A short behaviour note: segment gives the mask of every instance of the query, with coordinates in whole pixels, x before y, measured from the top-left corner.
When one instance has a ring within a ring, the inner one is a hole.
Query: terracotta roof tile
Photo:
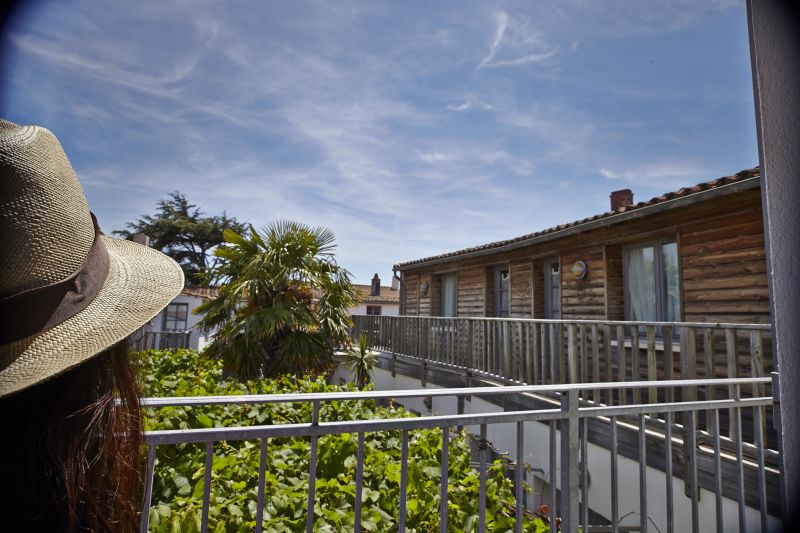
[[[388,286],[380,286],[380,295],[376,296],[371,296],[371,285],[365,285],[355,284],[353,285],[361,294],[360,303],[383,303],[388,304],[395,303],[399,303],[399,291]]]
[[[183,295],[200,298],[206,300],[210,300],[214,298],[218,295],[219,287],[185,287],[181,292],[182,296]]]

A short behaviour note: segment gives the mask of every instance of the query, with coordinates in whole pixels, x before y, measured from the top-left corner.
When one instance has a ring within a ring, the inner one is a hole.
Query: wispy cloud
[[[526,20],[511,20],[508,14],[504,11],[500,11],[495,16],[496,26],[494,36],[487,54],[478,65],[477,69],[492,67],[502,67],[544,62],[554,56],[560,51],[559,47],[545,43],[539,33],[531,29]]]
[[[684,164],[672,161],[663,161],[643,164],[624,170],[614,170],[607,168],[597,169],[600,175],[609,180],[620,181],[633,186],[635,185],[653,187],[666,190],[682,186],[686,186],[713,179],[718,176],[711,175],[709,169],[701,165]]]
[[[494,109],[493,105],[484,102],[479,98],[473,95],[468,95],[461,99],[447,105],[446,110],[461,112],[471,110],[481,110],[485,111]]]

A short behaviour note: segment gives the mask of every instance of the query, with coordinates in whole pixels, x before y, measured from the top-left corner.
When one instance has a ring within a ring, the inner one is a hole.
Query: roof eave
[[[760,176],[755,176],[729,184],[671,199],[651,205],[589,221],[562,229],[507,244],[485,249],[426,260],[395,264],[393,269],[402,271],[505,252],[569,236],[607,226],[655,214],[672,209],[689,206],[718,197],[760,187]]]

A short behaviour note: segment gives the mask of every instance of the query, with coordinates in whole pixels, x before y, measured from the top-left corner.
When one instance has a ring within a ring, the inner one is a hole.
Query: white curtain
[[[636,248],[626,249],[626,283],[628,306],[628,314],[627,319],[637,321],[657,321],[657,308],[655,274],[654,251],[653,246],[644,246]]]
[[[677,244],[674,242],[662,244],[661,250],[663,270],[665,279],[666,297],[666,316],[663,318],[667,321],[679,321],[680,315],[680,303],[678,262]]]

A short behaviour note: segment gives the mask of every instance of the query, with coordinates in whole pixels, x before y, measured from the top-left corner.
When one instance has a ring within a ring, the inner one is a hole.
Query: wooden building
[[[704,322],[761,323],[770,322],[765,247],[759,172],[756,168],[636,203],[630,190],[612,192],[612,211],[527,235],[394,265],[401,277],[401,314],[415,316],[495,317]]]

